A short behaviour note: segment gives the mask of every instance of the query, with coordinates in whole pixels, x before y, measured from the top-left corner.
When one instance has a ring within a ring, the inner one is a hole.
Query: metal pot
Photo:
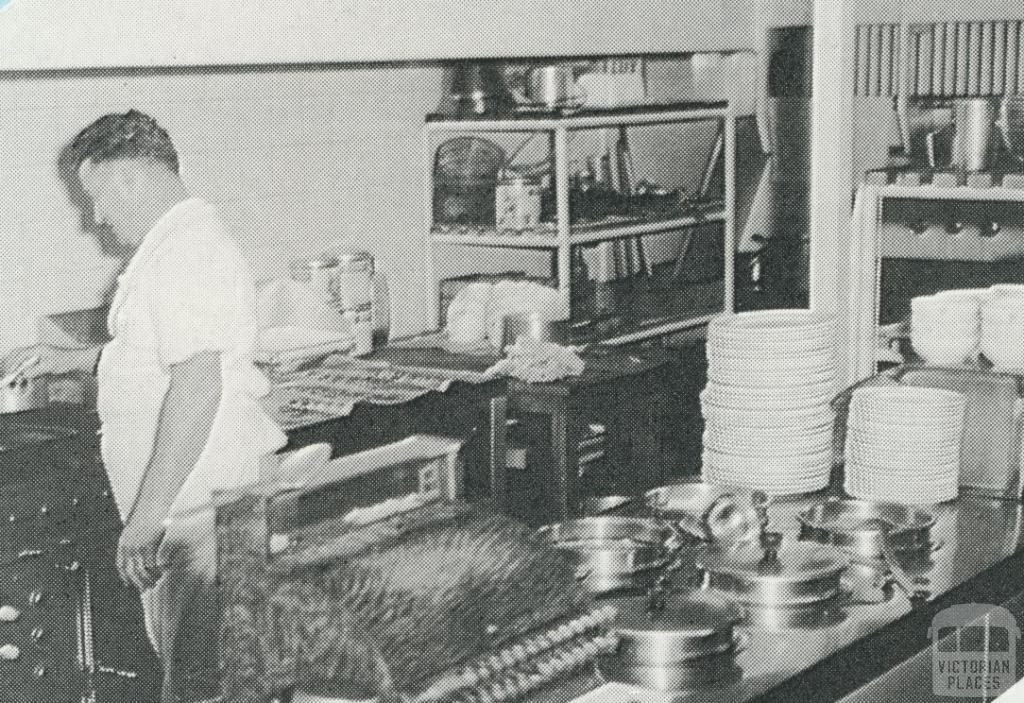
[[[534,68],[529,71],[526,78],[526,96],[531,103],[552,109],[570,103],[583,102],[585,96],[581,88],[576,85],[575,68],[573,64],[551,64]]]
[[[849,564],[849,558],[835,547],[796,541],[776,549],[764,549],[757,545],[749,545],[730,550],[706,548],[697,555],[696,565],[705,572],[707,586],[740,604],[761,607],[800,607],[825,603],[838,597],[841,592],[841,576]]]
[[[837,546],[867,558],[879,558],[884,556],[886,546],[894,552],[928,551],[932,548],[931,529],[936,522],[933,514],[918,508],[894,503],[832,498],[799,514],[798,519],[801,525],[800,538]]]
[[[611,602],[618,612],[610,628],[619,636],[618,658],[625,663],[646,666],[670,666],[705,657],[733,651],[737,643],[737,634],[733,629],[742,619],[743,614],[738,607],[718,595],[704,591],[694,591],[684,594],[670,596],[654,610],[651,606],[651,599],[647,597],[620,598]]]
[[[650,510],[665,519],[674,521],[686,532],[703,540],[724,545],[751,542],[757,538],[767,523],[766,509],[769,501],[765,494],[757,492],[752,493],[738,492],[703,483],[682,483],[659,487],[645,493],[645,500]]]
[[[501,341],[501,349],[513,344],[521,337],[527,337],[536,341],[552,342],[566,346],[570,341],[571,335],[570,322],[566,320],[552,320],[539,313],[510,314],[503,318],[503,325]]]
[[[26,411],[45,407],[49,402],[48,380],[46,376],[38,376],[30,378],[18,375],[8,382],[0,386],[0,413],[10,413]]]
[[[538,534],[555,547],[573,555],[577,564],[577,575],[586,590],[596,594],[631,588],[645,588],[653,584],[660,570],[667,564],[668,544],[674,533],[668,526],[657,521],[635,518],[613,517],[592,517],[557,523],[540,528]]]
[[[649,666],[627,663],[616,657],[602,657],[597,664],[601,673],[607,679],[634,685],[640,688],[665,692],[704,689],[710,686],[728,686],[742,679],[742,671],[736,663],[732,652],[706,657],[678,665],[668,666]]]

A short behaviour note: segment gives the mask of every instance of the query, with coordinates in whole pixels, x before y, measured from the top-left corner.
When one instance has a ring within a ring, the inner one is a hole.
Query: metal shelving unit
[[[524,116],[507,119],[427,121],[424,132],[424,147],[428,198],[432,197],[433,138],[440,134],[507,133],[547,132],[551,141],[555,198],[555,220],[542,231],[518,234],[504,234],[479,228],[430,227],[426,270],[428,298],[428,317],[440,328],[438,257],[445,248],[487,247],[511,250],[551,250],[554,258],[561,311],[567,318],[571,311],[571,267],[572,247],[660,233],[684,230],[707,223],[722,222],[724,255],[723,288],[723,311],[733,310],[734,286],[735,117],[727,104],[713,106],[654,108],[611,112],[607,114],[582,114],[559,116]],[[722,124],[723,197],[721,206],[706,211],[696,208],[690,213],[681,210],[670,213],[664,220],[621,217],[618,221],[573,223],[570,210],[570,134],[578,130],[666,125],[716,120]],[[711,315],[701,314],[650,326],[642,331],[626,334],[621,341],[648,337],[705,323]],[[434,211],[428,201],[427,213]]]
[[[879,325],[881,275],[881,263],[884,258],[955,261],[992,262],[1024,255],[1024,231],[1018,223],[1007,222],[996,232],[987,232],[976,226],[957,232],[946,231],[938,219],[919,231],[886,218],[885,206],[890,201],[914,201],[926,208],[947,203],[1019,203],[1024,205],[1024,192],[1014,175],[1009,184],[1005,177],[1002,186],[989,187],[886,184],[863,184],[858,191],[854,217],[854,236],[851,248],[849,316],[851,333],[847,359],[847,384],[853,383],[876,373],[879,363],[900,363],[904,360],[891,349],[890,343],[894,336],[906,335],[902,324]]]

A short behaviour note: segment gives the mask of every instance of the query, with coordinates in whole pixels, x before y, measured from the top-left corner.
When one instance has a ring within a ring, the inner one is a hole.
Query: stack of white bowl
[[[976,358],[979,344],[980,313],[984,292],[973,290],[951,290],[932,295],[912,298],[911,340],[915,352],[929,364],[947,366],[957,366]]]
[[[904,386],[858,388],[852,395],[848,416],[845,489],[849,495],[860,499],[915,504],[935,504],[956,498],[958,491],[961,444],[966,404],[964,396],[949,390]]]
[[[806,310],[772,310],[718,316],[709,323],[707,344],[708,384],[700,396],[705,423],[703,462],[703,478],[707,483],[765,491],[771,494],[793,494],[817,491],[828,484],[832,461],[833,413],[829,404],[837,389],[837,366],[834,321]]]
[[[997,370],[1010,370],[1019,371],[1024,368],[1024,285],[994,285],[984,297],[981,314],[982,320],[980,345],[982,353],[993,365]]]

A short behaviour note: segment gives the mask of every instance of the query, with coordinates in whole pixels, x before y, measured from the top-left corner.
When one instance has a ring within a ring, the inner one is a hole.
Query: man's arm
[[[220,400],[222,385],[219,353],[203,352],[171,367],[170,384],[161,409],[151,459],[145,470],[137,499],[130,513],[120,540],[118,552],[118,567],[122,577],[143,589],[155,584],[160,574],[159,548],[164,532],[163,523],[174,500],[205,447]]]

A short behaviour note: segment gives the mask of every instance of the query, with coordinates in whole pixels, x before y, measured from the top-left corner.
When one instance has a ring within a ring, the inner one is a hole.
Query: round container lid
[[[338,265],[338,259],[332,254],[328,253],[324,253],[307,258],[295,260],[291,262],[290,266],[294,269],[326,269]]]
[[[374,261],[372,255],[368,252],[356,249],[342,247],[331,250],[327,255],[333,257],[337,265],[342,268],[368,268],[372,269]]]
[[[778,550],[776,561],[767,561],[763,550],[757,545],[748,545],[728,551],[708,549],[697,555],[697,566],[711,573],[728,575],[754,582],[806,582],[837,575],[847,568],[849,561],[838,549],[814,543],[797,542],[782,545]]]
[[[668,596],[664,608],[651,612],[650,600],[647,596],[612,599],[609,604],[618,610],[612,628],[625,636],[632,633],[669,632],[695,637],[704,637],[727,630],[742,620],[743,614],[735,604],[713,593],[701,591]]]

